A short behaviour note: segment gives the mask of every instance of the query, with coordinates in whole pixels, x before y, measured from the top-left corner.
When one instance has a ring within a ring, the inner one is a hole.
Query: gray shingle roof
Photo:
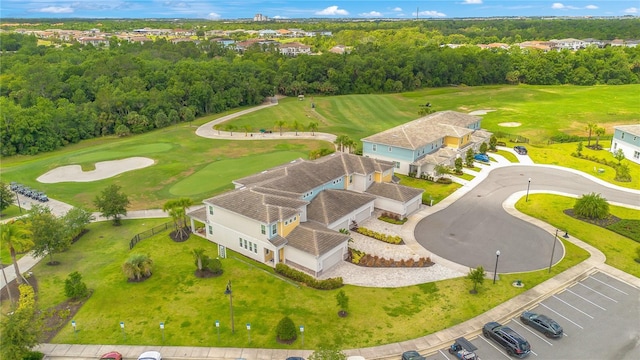
[[[415,150],[439,139],[444,135],[463,136],[474,131],[466,128],[471,124],[475,123],[480,120],[480,117],[452,111],[443,111],[434,113],[362,139],[364,141]]]
[[[288,245],[316,256],[320,256],[349,240],[350,236],[339,232],[328,229],[322,225],[312,221],[308,221],[297,226],[287,237]]]
[[[405,202],[410,200],[420,195],[425,191],[422,189],[413,188],[405,186],[387,183],[373,183],[366,192],[373,195],[398,201]]]
[[[640,125],[623,125],[619,126],[615,126],[615,129],[618,129],[625,132],[636,136],[640,136]]]
[[[338,220],[358,208],[375,200],[375,196],[370,195],[363,193],[359,193],[346,190],[324,190],[315,197],[307,207],[307,218],[322,224],[328,225]]]
[[[204,202],[245,216],[265,223],[271,223],[277,220],[285,220],[299,213],[299,209],[309,203],[307,201],[281,196],[263,194],[252,189],[243,188],[228,192],[206,200]]]
[[[204,221],[205,223],[207,218],[206,213],[206,207],[201,207],[186,214],[187,216],[192,217],[204,223]]]

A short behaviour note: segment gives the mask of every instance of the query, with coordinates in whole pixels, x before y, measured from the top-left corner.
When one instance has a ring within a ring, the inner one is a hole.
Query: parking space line
[[[607,309],[589,300],[578,294],[574,292],[569,289],[566,290],[571,293],[589,303],[605,311],[607,310]]]
[[[496,346],[491,342],[485,338],[481,336],[479,336],[479,337],[491,346],[493,347],[500,353],[508,359],[512,359],[510,357],[503,352],[503,350],[502,350]]]
[[[581,283],[577,283],[584,287],[612,301],[616,303],[618,303],[618,301],[605,295],[590,287]]]
[[[519,326],[528,331],[535,336],[547,343],[548,345],[553,346],[553,344],[542,337],[524,325],[516,321],[513,322],[519,325]]]
[[[536,357],[539,355],[532,350],[530,350],[530,353],[534,354]]]
[[[629,294],[607,283],[597,279],[596,278],[591,276],[590,278],[603,284],[617,291],[626,295],[630,295]]]
[[[565,301],[561,299],[555,295],[552,296],[552,297],[564,303],[568,306],[585,315],[591,318],[592,319],[594,319],[594,317],[581,310]]]
[[[540,304],[540,305],[555,313],[556,314],[561,317],[575,325],[581,329],[583,329],[584,328],[580,325],[569,319],[556,311],[545,305],[541,303]]]
[[[438,350],[439,353],[442,354],[442,355],[445,359],[450,360],[448,356],[441,350]]]

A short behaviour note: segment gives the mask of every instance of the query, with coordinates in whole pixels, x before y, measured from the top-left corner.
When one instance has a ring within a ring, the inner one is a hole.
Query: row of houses
[[[570,38],[566,39],[541,41],[527,41],[515,44],[513,45],[525,49],[535,49],[544,51],[561,50],[569,50],[573,51],[593,46],[600,48],[608,46],[627,47],[636,47],[640,42],[640,40],[625,40],[621,39],[607,40],[599,40],[590,38],[582,40]],[[509,49],[512,45],[505,43],[491,43],[489,44],[477,44],[476,46],[485,49]],[[455,48],[469,45],[463,44],[447,44],[448,47]]]
[[[235,181],[235,189],[203,201],[204,207],[189,214],[193,230],[197,221],[204,225],[197,233],[217,245],[219,256],[225,257],[227,248],[257,261],[273,267],[281,263],[302,270],[315,276],[321,275],[344,260],[348,254],[349,229],[374,215],[377,210],[405,217],[421,208],[423,190],[404,186],[398,183],[395,173],[434,174],[435,165],[451,164],[469,148],[477,149],[482,142],[487,142],[491,134],[481,129],[481,117],[451,111],[445,111],[429,115],[363,139],[364,147],[363,156],[338,152],[316,160],[296,160]]]

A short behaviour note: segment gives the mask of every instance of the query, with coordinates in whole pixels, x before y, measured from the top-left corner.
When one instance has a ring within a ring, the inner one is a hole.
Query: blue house
[[[640,124],[637,125],[626,125],[614,127],[614,134],[611,145],[610,150],[613,154],[620,149],[624,152],[625,158],[633,162],[640,164]]]

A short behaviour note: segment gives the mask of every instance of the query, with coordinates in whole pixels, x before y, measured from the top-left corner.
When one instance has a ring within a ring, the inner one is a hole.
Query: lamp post
[[[251,343],[251,327],[250,323],[247,323],[246,326],[248,333],[248,342]]]
[[[233,314],[232,295],[231,281],[230,279],[226,288],[225,293],[227,295],[229,295],[230,303],[230,309],[231,325],[232,333],[234,333],[234,319]]]
[[[218,342],[220,341],[220,324],[219,320],[216,320],[215,322],[215,326],[217,330],[217,334]]]
[[[498,249],[496,252],[496,260],[494,272],[493,283],[494,285],[496,282],[497,271],[499,256],[500,256],[500,252]]]
[[[531,182],[531,178],[528,178],[528,183],[526,197],[525,202],[528,202],[528,198],[530,187]]]
[[[76,322],[77,321],[73,320],[72,319],[71,324],[73,328],[74,333],[74,337],[77,339],[76,323]]]
[[[160,322],[159,324],[162,335],[162,341],[164,342],[165,339],[164,330],[165,327],[164,322]]]
[[[549,274],[551,271],[553,260],[555,250],[556,242],[558,235],[559,229],[556,229],[555,236],[554,235],[552,250],[550,262],[548,270]],[[562,236],[565,238],[569,238],[568,231],[565,231],[565,234]]]
[[[123,339],[126,340],[125,325],[125,323],[124,322],[120,322],[120,326],[122,331]]]
[[[302,346],[304,346],[304,325],[300,325],[299,327],[301,335]]]
[[[18,203],[20,214],[22,214],[22,209],[20,201],[18,192],[15,189],[14,191],[16,195],[17,205]]]

